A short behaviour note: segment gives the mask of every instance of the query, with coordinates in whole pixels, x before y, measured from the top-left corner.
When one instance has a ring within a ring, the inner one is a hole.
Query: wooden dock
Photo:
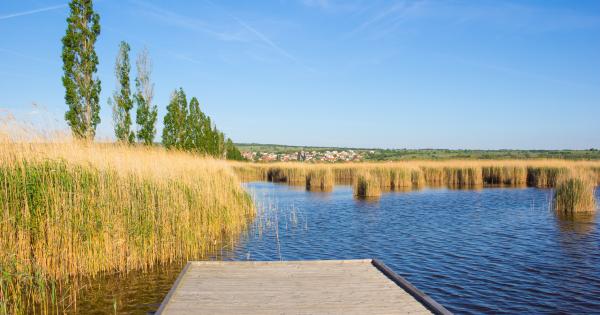
[[[432,314],[451,314],[445,308],[417,289],[378,260],[339,260],[260,262],[188,262],[162,303],[156,314]]]

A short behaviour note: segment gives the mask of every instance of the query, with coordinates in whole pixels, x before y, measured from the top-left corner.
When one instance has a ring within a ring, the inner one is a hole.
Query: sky
[[[138,52],[147,46],[153,63],[152,79],[155,84],[155,103],[159,109],[158,141],[170,93],[181,86],[189,97],[197,96],[203,109],[233,141],[297,145],[396,148],[511,149],[577,149],[600,148],[600,1],[543,0],[463,1],[448,0],[364,1],[307,0],[231,1],[206,0],[190,1],[96,0],[93,7],[100,14],[101,32],[96,47],[100,62],[97,74],[102,83],[100,124],[97,133],[99,139],[113,139],[112,111],[106,102],[116,87],[114,65],[120,40],[131,44],[132,65]],[[48,128],[66,129],[64,91],[62,84],[61,39],[65,34],[68,6],[65,0],[0,0],[0,115],[10,113],[18,119]]]

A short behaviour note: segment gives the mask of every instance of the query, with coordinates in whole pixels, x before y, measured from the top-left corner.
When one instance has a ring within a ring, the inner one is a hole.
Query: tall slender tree
[[[181,87],[179,90],[175,90],[172,94],[170,102],[167,108],[167,113],[164,119],[164,125],[162,138],[164,147],[170,148],[185,149],[185,145],[187,141],[187,127],[186,127],[188,111],[187,101],[185,93]]]
[[[186,124],[188,121],[187,116],[188,118],[188,107],[187,98],[185,93],[181,87],[178,92],[178,96],[177,101],[178,99],[179,114],[176,118],[177,128],[177,148],[181,149],[185,149],[185,145],[188,141],[187,140],[187,134],[188,128],[186,128]]]
[[[113,94],[112,101],[109,97],[109,105],[111,105],[113,109],[113,119],[116,137],[119,142],[125,142],[132,143],[135,141],[135,137],[134,133],[131,129],[132,121],[131,114],[131,110],[133,107],[133,100],[131,94],[131,90],[129,73],[131,68],[129,58],[130,47],[128,43],[122,41],[119,46],[119,51],[116,59],[115,68],[115,74],[118,82],[117,89]]]
[[[204,120],[203,129],[205,131],[203,134],[203,141],[205,148],[205,153],[211,155],[215,156],[215,150],[213,130],[213,128],[210,116],[206,116],[206,119]]]
[[[217,136],[217,154],[216,156],[220,158],[226,158],[225,137],[223,132],[217,130],[216,132]]]
[[[164,125],[162,135],[162,144],[167,148],[171,148],[176,147],[178,131],[177,118],[180,114],[179,112],[180,110],[178,100],[179,95],[176,89],[171,95],[170,101],[166,109],[167,113],[164,118]]]
[[[244,160],[244,158],[238,148],[234,145],[233,141],[229,138],[228,138],[226,142],[226,158],[230,160]]]
[[[136,62],[137,73],[136,82],[136,92],[134,98],[137,105],[136,118],[136,122],[138,126],[137,135],[137,140],[146,145],[152,145],[156,132],[157,109],[156,105],[152,105],[154,89],[154,84],[150,82],[150,77],[152,69],[152,65],[147,48],[144,48],[138,55]]]
[[[185,93],[181,87],[172,93],[171,99],[167,109],[167,113],[164,119],[164,126],[162,138],[163,144],[166,148],[174,148],[209,155],[218,158],[223,158],[241,160],[243,157],[231,139],[225,137],[224,133],[218,130],[216,126],[211,122],[211,118],[203,113],[200,108],[199,102],[196,97],[192,97],[188,106]]]
[[[185,146],[186,150],[188,150],[200,153],[206,153],[205,137],[204,136],[205,130],[204,126],[206,117],[200,108],[198,99],[194,97],[190,100],[189,109],[189,113],[187,117],[187,121],[186,125],[187,131],[187,142]]]
[[[95,74],[97,70],[98,60],[95,50],[95,42],[100,33],[99,15],[93,11],[93,0],[72,0],[69,5],[71,13],[67,19],[67,27],[65,35],[62,39],[63,47],[62,56],[64,73],[62,79],[65,90],[65,100],[69,108],[65,114],[65,118],[71,129],[74,136],[91,141],[95,135],[96,126],[100,122],[99,111],[99,96],[101,89],[101,83]]]

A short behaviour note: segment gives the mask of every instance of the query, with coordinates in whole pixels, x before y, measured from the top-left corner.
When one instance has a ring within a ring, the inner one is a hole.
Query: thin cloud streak
[[[173,56],[174,58],[185,61],[195,64],[201,65],[205,65],[205,63],[202,63],[202,62],[187,55],[170,51],[169,54]]]
[[[4,20],[18,17],[30,15],[48,11],[60,9],[68,7],[67,6],[67,4],[60,4],[62,5],[58,5],[42,8],[26,11],[9,14],[0,16],[0,20]]]
[[[303,67],[311,72],[317,72],[316,70],[303,64],[298,58],[280,46],[263,33],[243,20],[235,16],[223,8],[208,0],[204,2],[220,11],[238,24],[242,28],[237,32],[224,32],[216,30],[203,21],[198,19],[187,17],[144,2],[137,0],[131,0],[130,2],[144,9],[146,14],[169,24],[199,32],[206,34],[218,40],[228,42],[237,42],[248,43],[254,41],[260,42],[278,53],[287,59]],[[182,60],[186,58],[177,57]]]
[[[300,60],[277,44],[264,34],[247,23],[224,9],[218,6],[210,0],[204,0],[208,3],[214,7],[219,9],[245,29],[256,36],[260,40],[265,44],[281,54],[282,55],[294,62],[301,65],[311,72],[316,72],[316,70],[301,63]]]
[[[16,51],[3,48],[0,47],[0,53],[4,53],[12,55],[17,57],[26,59],[37,62],[44,63],[51,63],[51,61],[47,59],[42,59],[35,57]]]
[[[140,1],[135,0],[130,2],[144,9],[144,13],[156,19],[175,26],[206,34],[207,35],[215,39],[226,42],[249,42],[250,40],[244,36],[246,34],[219,31],[209,27],[207,23],[199,19],[187,17],[154,5]]]

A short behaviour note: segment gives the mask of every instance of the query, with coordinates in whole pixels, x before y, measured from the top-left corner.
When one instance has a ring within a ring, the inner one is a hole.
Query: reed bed
[[[595,175],[589,172],[575,171],[568,171],[560,174],[556,180],[556,186],[554,194],[553,204],[555,211],[568,215],[579,213],[594,212],[596,209],[595,191],[596,181]]]
[[[76,300],[76,291],[70,286],[78,277],[151,268],[156,265],[189,259],[197,259],[217,250],[223,243],[235,239],[245,228],[256,210],[227,162],[201,158],[186,153],[170,152],[155,148],[138,148],[113,145],[65,143],[17,143],[6,141],[0,144],[0,264],[0,314],[61,312]]]
[[[501,165],[496,166],[488,166],[482,167],[482,177],[487,184],[496,185],[519,186],[523,186],[527,184],[528,171],[526,167],[522,165]]]
[[[362,198],[371,198],[378,197],[382,194],[381,183],[381,179],[371,173],[371,172],[362,171],[357,173],[354,179],[353,188],[353,195]]]
[[[390,168],[390,187],[395,190],[411,187],[413,186],[413,173],[417,170],[412,170],[409,168]]]
[[[444,177],[446,185],[452,187],[466,187],[479,186],[483,185],[483,173],[481,167],[469,166],[464,166],[462,167],[444,167]]]
[[[535,160],[456,160],[452,161],[412,161],[400,162],[323,164],[295,163],[291,162],[285,163],[260,164],[256,163],[234,163],[233,167],[243,180],[247,173],[267,174],[271,171],[276,170],[288,177],[292,174],[307,174],[316,169],[328,168],[332,171],[335,183],[341,183],[345,184],[354,183],[358,175],[363,175],[366,171],[379,181],[381,190],[397,190],[409,187],[438,186],[463,187],[479,187],[485,185],[498,185],[512,187],[530,186],[535,187],[554,187],[560,175],[570,170],[579,170],[595,174],[596,182],[600,184],[600,161]],[[295,176],[297,180],[301,181],[301,176]]]
[[[309,170],[306,176],[306,186],[307,190],[316,191],[329,191],[333,189],[334,185],[334,176],[332,171],[328,168],[322,167],[317,168]]]
[[[529,185],[535,187],[555,187],[559,178],[563,175],[567,174],[570,168],[566,167],[556,167],[540,166],[536,167],[530,166],[527,171],[527,180]]]

